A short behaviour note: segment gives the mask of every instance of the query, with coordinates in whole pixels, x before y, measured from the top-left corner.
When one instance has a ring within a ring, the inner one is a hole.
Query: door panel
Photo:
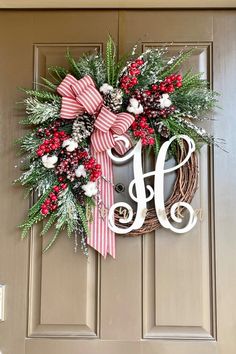
[[[42,250],[53,236],[49,233],[43,240],[40,236],[43,227],[33,227],[32,233],[30,250],[29,313],[28,333],[29,337],[44,336],[70,336],[97,337],[99,332],[99,322],[97,314],[101,311],[98,309],[100,289],[99,285],[100,271],[97,254],[91,251],[88,260],[79,252],[70,254],[71,250],[71,242],[67,242],[66,238],[66,234],[62,235],[56,247],[50,250],[51,257],[46,257],[42,256]],[[68,46],[71,53],[76,57],[81,56],[84,52],[97,50],[98,52],[102,51],[102,43],[95,44],[89,43],[78,43],[56,44],[49,43],[45,44],[34,44],[34,65],[33,69],[35,82],[40,82],[40,77],[48,77],[47,68],[50,66],[62,66],[67,67],[65,56]]]
[[[198,46],[195,52],[184,66],[184,71],[193,66],[194,72],[202,71],[215,89],[222,93],[220,100],[221,109],[215,116],[219,121],[210,121],[203,126],[219,137],[226,137],[228,144],[227,149],[233,152],[235,119],[233,115],[235,98],[234,86],[236,73],[234,69],[236,45],[233,35],[236,29],[236,11],[197,11],[86,10],[78,11],[0,11],[0,46],[1,50],[0,63],[1,79],[0,83],[1,153],[1,195],[3,202],[0,206],[2,218],[0,253],[0,283],[7,284],[6,299],[6,321],[0,324],[0,352],[11,354],[121,354],[164,354],[234,354],[236,349],[234,338],[234,329],[236,325],[236,310],[233,302],[236,295],[235,258],[236,241],[234,236],[235,222],[232,217],[235,194],[233,186],[236,166],[234,153],[227,154],[219,149],[202,149],[199,162],[200,166],[199,187],[193,202],[194,208],[201,208],[202,219],[188,235],[179,236],[162,229],[145,236],[132,238],[117,236],[117,259],[102,259],[91,249],[88,260],[79,252],[73,253],[73,242],[62,235],[48,253],[42,255],[42,248],[51,235],[44,240],[39,237],[41,226],[34,227],[29,241],[20,241],[16,225],[22,221],[28,206],[28,200],[24,198],[20,188],[11,186],[10,182],[19,175],[13,165],[20,165],[20,158],[16,158],[12,142],[22,134],[23,128],[18,128],[18,122],[24,114],[23,108],[15,107],[15,101],[22,100],[22,95],[16,93],[16,86],[29,87],[47,73],[46,68],[51,65],[66,65],[65,52],[68,46],[72,54],[78,57],[85,51],[103,50],[109,32],[118,44],[120,55],[127,51],[134,43],[138,43],[138,50],[170,44],[170,50],[174,55],[180,48]],[[132,165],[128,164],[125,173],[123,167],[114,167],[115,181],[128,185],[132,177]],[[125,193],[116,196],[116,200],[127,200],[127,187]],[[153,161],[150,157],[145,163],[145,169],[152,168]],[[171,178],[166,180],[166,190],[171,187]]]
[[[199,187],[192,204],[201,219],[193,230],[186,235],[179,237],[169,231],[162,229],[143,239],[143,287],[144,295],[143,302],[144,338],[200,339],[214,339],[216,326],[215,319],[214,305],[215,293],[211,291],[214,289],[215,265],[212,259],[211,251],[214,247],[214,236],[211,231],[212,218],[210,213],[211,203],[210,199],[211,193],[211,152],[203,147],[200,157],[200,170]],[[184,65],[184,71],[192,68],[196,72],[204,72],[207,79],[211,81],[211,57],[212,48],[211,43],[198,43],[198,48],[192,56]],[[196,45],[193,43],[187,42],[183,43],[172,43],[170,51],[174,56],[182,49]],[[162,47],[164,43],[151,43],[152,47]],[[143,51],[151,45],[146,42],[143,46]]]

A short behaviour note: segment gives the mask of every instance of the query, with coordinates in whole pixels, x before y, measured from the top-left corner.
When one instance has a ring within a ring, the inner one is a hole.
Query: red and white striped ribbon
[[[99,192],[98,196],[102,204],[102,209],[107,211],[101,214],[101,205],[96,205],[94,210],[93,221],[90,225],[90,235],[88,238],[87,243],[105,257],[108,254],[115,258],[115,234],[110,229],[108,225],[108,209],[114,203],[113,182],[113,175],[112,162],[107,153],[108,149],[113,148],[121,155],[127,151],[123,143],[114,139],[114,135],[126,135],[126,132],[134,120],[134,117],[128,113],[123,113],[115,114],[107,109],[103,104],[103,99],[90,76],[86,76],[79,80],[68,74],[57,89],[58,93],[62,96],[62,100],[60,117],[64,119],[74,119],[86,112],[92,115],[96,115],[95,125],[95,129],[91,137],[91,151],[99,164],[101,164],[102,172],[106,179],[101,178],[98,186]]]

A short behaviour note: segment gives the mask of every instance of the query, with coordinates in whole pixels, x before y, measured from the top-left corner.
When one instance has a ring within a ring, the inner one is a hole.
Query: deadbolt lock
[[[117,193],[121,193],[125,191],[125,187],[124,184],[120,183],[117,183],[115,186],[115,190]]]

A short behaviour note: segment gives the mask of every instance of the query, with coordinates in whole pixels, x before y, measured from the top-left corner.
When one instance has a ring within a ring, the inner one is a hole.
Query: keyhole
[[[115,186],[115,190],[117,193],[121,193],[125,191],[125,187],[124,184],[120,183],[117,183]]]

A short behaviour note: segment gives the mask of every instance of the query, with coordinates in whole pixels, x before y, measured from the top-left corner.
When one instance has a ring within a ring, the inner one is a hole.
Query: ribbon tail
[[[101,164],[101,168],[106,177],[107,181],[102,178],[99,179],[98,186],[97,202],[95,207],[93,211],[93,221],[89,224],[90,234],[87,239],[87,244],[99,252],[103,256],[106,258],[107,254],[110,254],[115,259],[115,233],[109,229],[109,224],[108,215],[110,207],[114,204],[113,179],[113,173],[112,162],[108,155],[106,151],[102,152],[97,152],[92,148],[92,155],[96,158],[97,163]]]

